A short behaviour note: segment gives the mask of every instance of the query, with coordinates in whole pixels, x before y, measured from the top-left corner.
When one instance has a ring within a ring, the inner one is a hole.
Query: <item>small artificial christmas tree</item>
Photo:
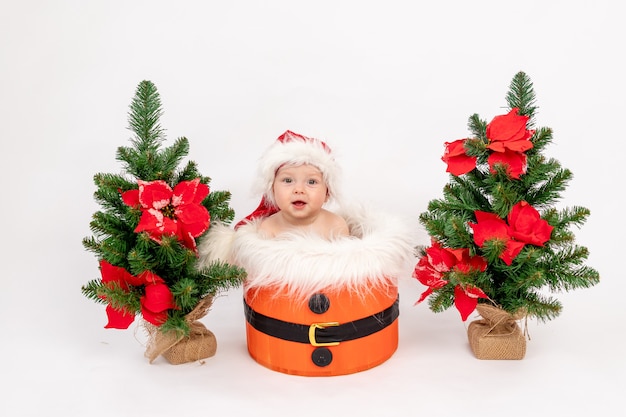
[[[97,189],[93,197],[103,208],[95,213],[90,224],[93,236],[83,239],[84,247],[98,256],[101,278],[92,280],[82,287],[82,294],[96,302],[105,304],[108,321],[106,328],[127,329],[138,314],[142,317],[150,336],[147,353],[151,363],[161,353],[172,363],[181,363],[212,356],[215,352],[214,335],[197,320],[207,313],[217,292],[241,285],[246,273],[240,268],[221,262],[215,262],[202,268],[198,268],[196,240],[205,234],[213,222],[231,223],[235,212],[229,207],[230,193],[225,191],[209,191],[210,178],[199,175],[195,162],[189,161],[181,170],[177,167],[188,153],[189,143],[185,137],[178,138],[170,147],[160,148],[165,138],[159,122],[162,112],[160,98],[155,85],[149,81],[142,81],[137,88],[129,112],[129,128],[134,134],[131,147],[118,147],[116,158],[124,164],[125,174],[95,174],[94,179]],[[191,348],[182,344],[192,342],[196,344]]]
[[[443,198],[430,201],[426,212],[420,214],[420,221],[432,239],[430,247],[419,247],[419,258],[413,276],[428,288],[421,296],[418,303],[427,298],[432,311],[441,312],[455,305],[464,322],[476,307],[483,317],[490,314],[489,306],[499,309],[493,314],[501,319],[501,312],[508,313],[508,322],[526,317],[534,317],[543,322],[559,316],[562,304],[548,293],[589,287],[599,283],[599,272],[585,265],[588,254],[587,248],[576,245],[571,226],[581,226],[590,214],[589,210],[580,206],[558,209],[555,205],[573,174],[552,158],[546,158],[542,153],[553,137],[550,128],[534,129],[535,95],[531,81],[525,73],[519,72],[513,78],[506,98],[509,109],[508,114],[497,116],[488,124],[475,114],[469,118],[468,126],[473,137],[446,143],[443,159],[451,178],[443,191]]]

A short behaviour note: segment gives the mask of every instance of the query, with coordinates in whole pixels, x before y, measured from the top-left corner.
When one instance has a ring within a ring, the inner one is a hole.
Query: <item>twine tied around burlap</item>
[[[210,331],[198,320],[207,314],[213,302],[213,296],[205,296],[192,311],[184,317],[190,328],[189,336],[180,335],[175,332],[163,332],[157,327],[147,322],[145,324],[149,337],[145,354],[151,364],[159,355],[163,355],[171,364],[180,364],[194,361],[210,357],[216,353],[217,345],[215,335]]]
[[[468,331],[468,336],[470,345],[473,352],[478,359],[523,359],[526,351],[526,341],[525,336],[517,322],[527,316],[526,311],[520,311],[512,314],[500,308],[488,304],[480,303],[476,308],[483,319],[473,321],[469,324]]]

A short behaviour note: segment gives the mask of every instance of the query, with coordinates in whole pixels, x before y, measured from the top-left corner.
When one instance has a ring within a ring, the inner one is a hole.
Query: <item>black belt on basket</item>
[[[306,325],[279,320],[259,313],[254,310],[244,301],[245,315],[248,322],[252,327],[261,332],[274,337],[294,342],[310,344],[314,346],[329,346],[336,345],[342,342],[361,338],[375,333],[385,328],[394,322],[399,317],[399,297],[391,306],[384,310],[367,317],[346,323],[322,322]]]

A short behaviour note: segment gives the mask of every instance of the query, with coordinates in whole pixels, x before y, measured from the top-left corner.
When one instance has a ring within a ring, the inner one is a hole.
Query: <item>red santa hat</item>
[[[258,170],[257,182],[255,186],[256,191],[262,194],[262,199],[257,209],[238,223],[235,228],[255,219],[272,215],[278,211],[272,190],[275,175],[279,168],[287,164],[296,166],[306,164],[315,166],[321,171],[331,199],[337,199],[338,193],[338,179],[340,170],[332,154],[329,146],[323,141],[298,134],[287,130],[266,150],[260,159]]]

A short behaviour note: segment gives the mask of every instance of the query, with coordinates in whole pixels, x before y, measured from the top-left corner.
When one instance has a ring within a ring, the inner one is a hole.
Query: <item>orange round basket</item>
[[[265,367],[284,373],[305,376],[331,376],[348,374],[363,371],[381,364],[392,356],[398,346],[398,319],[399,311],[397,286],[390,283],[372,288],[362,293],[336,288],[315,293],[307,300],[298,301],[286,291],[276,293],[276,288],[255,288],[246,292],[244,297],[246,318],[246,327],[248,350],[252,358]]]
[[[276,238],[268,238],[259,232],[258,219],[243,224],[234,231],[225,226],[215,225],[199,246],[201,264],[208,264],[216,260],[225,260],[244,268],[247,274],[244,286],[244,303],[248,351],[252,358],[267,368],[288,374],[308,376],[328,376],[348,374],[370,369],[388,360],[397,349],[399,304],[397,279],[413,261],[415,244],[412,231],[405,222],[393,217],[357,208],[343,214],[350,228],[350,237],[327,240],[315,235],[295,232],[282,235]]]

